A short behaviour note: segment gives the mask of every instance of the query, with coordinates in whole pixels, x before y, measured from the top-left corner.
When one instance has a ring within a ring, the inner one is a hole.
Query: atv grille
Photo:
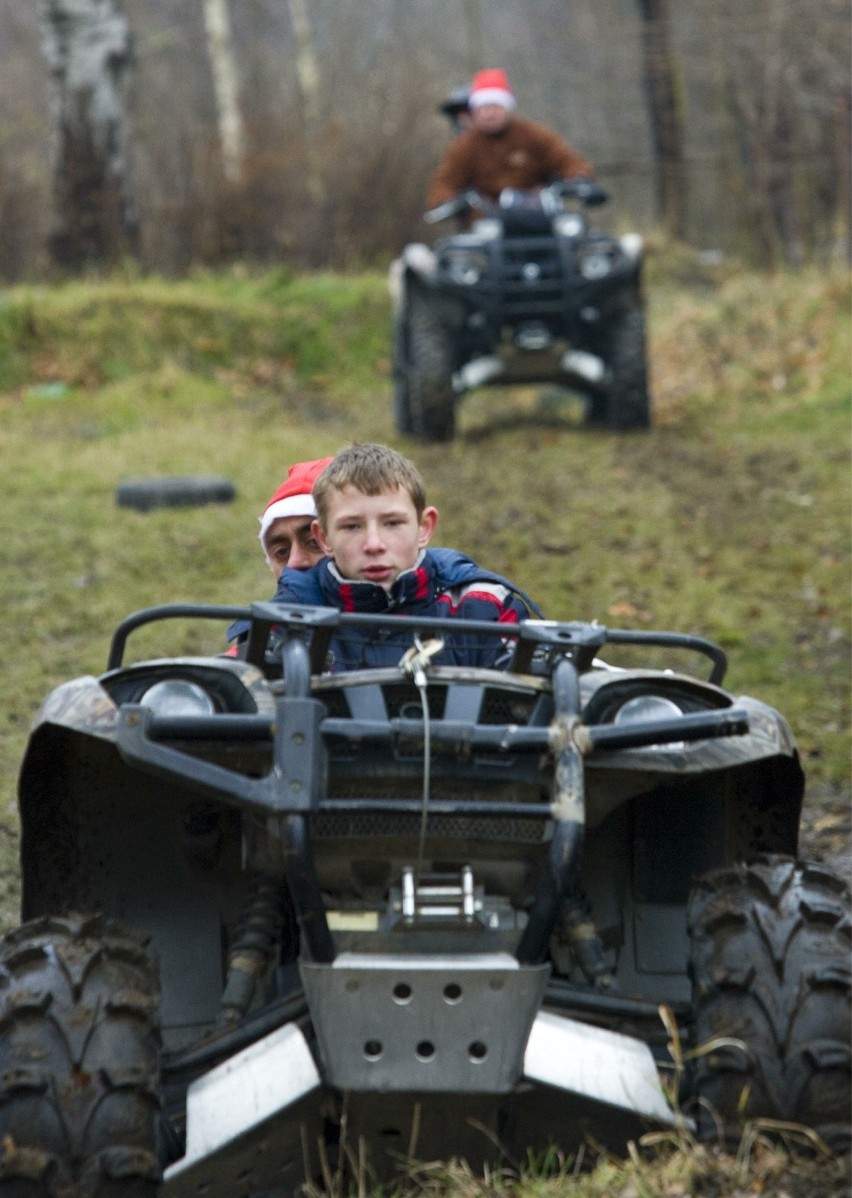
[[[525,724],[529,722],[537,697],[532,695],[517,695],[498,690],[486,690],[480,715],[480,723],[492,725],[512,723]]]
[[[458,840],[509,841],[514,843],[541,844],[545,839],[549,822],[540,818],[471,816],[441,816],[429,816],[427,823],[427,837]],[[397,814],[342,812],[338,813],[322,812],[311,817],[311,832],[313,840],[392,837],[417,839],[421,829],[421,817],[419,813]]]
[[[504,691],[496,688],[485,688],[477,718],[479,723],[489,725],[514,724],[527,724],[539,699],[538,694],[522,694]],[[420,718],[422,710],[419,697],[410,686],[387,686],[381,689],[387,718]],[[332,718],[348,718],[350,714],[346,689],[336,690],[327,689],[322,692],[321,698]],[[447,687],[433,685],[427,688],[430,717],[435,720],[442,720],[446,705]]]
[[[418,693],[410,686],[385,686],[382,691],[387,718],[419,718],[421,714],[421,706]],[[351,715],[345,689],[337,690],[328,689],[322,692],[320,698],[327,708],[329,716],[333,718],[347,718]],[[428,688],[429,709],[433,718],[442,718],[446,699],[446,688],[433,686]]]
[[[552,237],[538,238],[506,239],[503,243],[500,264],[500,279],[504,304],[504,317],[509,321],[534,317],[559,316],[563,312],[564,271],[557,240]]]

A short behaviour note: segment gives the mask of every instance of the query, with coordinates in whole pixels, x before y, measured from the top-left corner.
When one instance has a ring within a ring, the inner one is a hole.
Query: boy
[[[340,452],[318,477],[312,490],[318,514],[312,525],[313,537],[328,556],[305,572],[285,568],[279,580],[276,601],[338,607],[344,612],[381,613],[419,617],[453,617],[515,624],[532,613],[542,615],[530,599],[502,577],[484,569],[456,550],[427,548],[439,518],[436,508],[427,505],[423,480],[411,461],[382,444],[356,444]],[[331,672],[397,664],[411,642],[410,632],[395,634],[351,627],[344,630],[332,641]],[[444,634],[445,648],[433,660],[438,664],[494,666],[505,656],[505,647],[498,638]]]

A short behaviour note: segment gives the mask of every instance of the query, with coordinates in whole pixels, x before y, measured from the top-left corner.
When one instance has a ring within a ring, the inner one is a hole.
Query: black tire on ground
[[[695,1112],[701,1138],[721,1136],[729,1148],[737,1146],[745,1121],[763,1118],[786,1121],[813,1129],[837,1152],[849,1149],[850,1037],[850,923],[849,892],[843,881],[825,866],[769,855],[748,864],[715,871],[701,879],[691,897],[687,918],[690,933],[695,1045],[719,1044],[696,1059],[693,1096],[700,1101]],[[745,1046],[723,1042],[731,1037]]]
[[[608,319],[602,333],[600,351],[606,366],[609,380],[605,392],[596,392],[589,397],[589,422],[602,425],[613,430],[646,429],[650,426],[650,402],[648,382],[645,314],[639,297],[631,294]]]
[[[141,938],[98,916],[37,919],[6,935],[0,945],[0,1198],[58,1198],[69,1194],[102,1198],[155,1198],[161,1179],[158,999],[158,976]]]
[[[392,364],[393,410],[395,427],[401,435],[408,436],[413,432],[409,390],[408,365],[408,326],[404,316],[398,315],[394,317],[392,333]]]
[[[455,433],[455,408],[456,398],[452,381],[452,355],[450,334],[430,305],[426,297],[414,293],[411,298],[409,314],[408,362],[409,370],[409,398],[412,434],[421,439],[433,442],[451,441]]]
[[[213,503],[231,502],[235,497],[235,488],[229,480],[218,476],[165,476],[161,477],[127,479],[119,483],[115,494],[118,506],[131,508],[144,512],[160,507],[197,506]]]

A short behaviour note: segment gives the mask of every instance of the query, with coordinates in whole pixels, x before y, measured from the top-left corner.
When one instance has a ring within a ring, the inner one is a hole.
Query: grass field
[[[466,398],[460,410],[460,434],[451,445],[422,445],[397,437],[391,421],[387,295],[383,277],[231,273],[175,283],[127,276],[47,288],[14,288],[0,296],[0,437],[4,479],[0,526],[4,555],[0,599],[7,626],[0,711],[0,921],[15,922],[17,898],[16,776],[30,721],[46,692],[66,678],[103,671],[113,624],[138,607],[173,601],[240,603],[272,594],[272,582],[256,540],[257,516],[292,460],[329,454],[353,440],[384,440],[409,453],[420,466],[442,518],[435,543],[455,545],[531,590],[552,617],[696,633],[719,641],[730,655],[729,690],[753,694],[783,711],[797,735],[808,779],[806,834],[819,851],[842,856],[847,849],[850,794],[850,301],[848,277],[803,273],[763,277],[661,257],[650,262],[648,285],[654,424],[647,434],[613,434],[582,428],[578,401],[546,390],[484,391]],[[676,1154],[668,1176],[643,1177],[644,1161],[599,1164],[607,1178],[566,1180],[573,1166],[531,1184],[540,1193],[604,1196],[845,1193],[837,1189],[800,1189],[784,1158],[757,1138],[730,1174],[697,1152]],[[228,505],[137,512],[115,505],[116,486],[127,477],[219,473],[234,482],[238,497]],[[447,1173],[423,1179],[423,1188],[478,1191],[476,1182]]]

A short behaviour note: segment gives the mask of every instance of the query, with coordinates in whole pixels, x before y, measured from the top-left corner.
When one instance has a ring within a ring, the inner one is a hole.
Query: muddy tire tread
[[[37,919],[4,936],[0,950],[0,1198],[142,1198],[158,1195],[161,1175],[158,1147],[160,1116],[159,1079],[158,985],[156,971],[141,938],[100,916]]]
[[[396,316],[393,323],[392,338],[392,374],[394,423],[398,433],[404,436],[410,436],[413,431],[408,373],[408,330],[407,321],[401,316]]]
[[[600,334],[601,342],[597,350],[605,360],[609,378],[605,391],[592,393],[589,397],[589,418],[591,423],[602,425],[614,431],[638,430],[647,429],[651,422],[647,361],[647,338],[645,313],[640,298],[634,295],[624,300],[615,311],[606,317],[606,323]]]
[[[413,296],[409,317],[409,385],[408,389],[412,435],[431,442],[448,442],[455,436],[455,411],[456,399],[452,382],[452,358],[449,335],[437,315],[431,309],[425,297]]]
[[[769,855],[748,864],[721,869],[703,877],[693,893],[688,910],[696,1045],[710,1045],[715,1039],[734,1038],[745,1046],[721,1043],[696,1059],[695,1080],[700,1135],[711,1139],[720,1129],[725,1142],[736,1145],[746,1120],[764,1118],[802,1125],[817,1132],[835,1151],[849,1148],[850,1034],[850,893],[842,880],[822,865]]]

